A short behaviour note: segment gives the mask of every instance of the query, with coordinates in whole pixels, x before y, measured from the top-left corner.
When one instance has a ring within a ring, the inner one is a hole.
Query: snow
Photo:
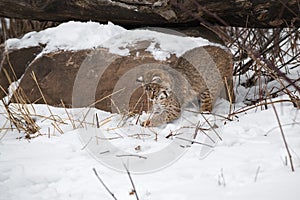
[[[100,177],[119,200],[131,200],[136,199],[134,195],[130,195],[132,188],[129,177],[124,171],[124,164],[129,169],[140,200],[196,200],[200,199],[213,200],[227,199],[234,200],[266,199],[279,200],[283,199],[298,200],[300,195],[299,187],[300,183],[300,111],[289,102],[276,103],[275,105],[292,157],[295,172],[292,172],[278,123],[271,105],[251,109],[242,102],[255,96],[255,88],[247,89],[237,85],[237,103],[233,105],[234,112],[249,109],[234,115],[231,120],[226,119],[230,107],[229,102],[223,99],[218,100],[213,112],[219,115],[202,115],[189,111],[184,111],[181,118],[165,126],[156,128],[144,128],[139,125],[137,117],[124,120],[124,116],[95,109],[67,109],[41,105],[28,105],[28,109],[40,128],[35,138],[26,139],[23,132],[18,132],[8,120],[4,106],[0,102],[0,200],[84,200],[113,199],[97,179],[92,169],[96,169]],[[113,48],[128,45],[137,40],[138,36],[145,35],[150,36],[148,30],[129,31],[112,24],[102,25],[91,22],[85,23],[71,22],[37,33],[29,33],[21,39],[8,40],[9,48],[19,48],[36,44],[40,42],[48,44],[43,53],[61,49],[75,50],[94,47],[100,44],[110,44],[110,50],[122,53],[124,49]],[[155,33],[152,42],[148,48],[158,58],[165,58],[172,52],[179,55],[186,50],[182,47],[175,48],[169,43],[163,43],[165,39],[174,42],[179,42],[179,36],[168,36],[161,33]],[[274,102],[290,98],[286,94],[271,100]],[[203,132],[199,131],[194,140],[195,128],[198,122]],[[267,88],[276,86],[280,89],[280,85],[273,80]],[[290,70],[292,76],[299,74],[299,69]],[[10,108],[20,109],[19,104],[11,104]],[[116,31],[123,32],[122,37],[118,34],[111,40]],[[99,129],[96,124],[96,113],[99,119]],[[107,32],[99,36],[98,32]],[[142,115],[140,121],[146,116]],[[214,126],[214,131],[209,127]]]
[[[156,142],[154,134],[145,137],[141,134],[152,133],[149,128],[144,128],[133,123],[136,119],[127,121],[121,128],[117,128],[120,123],[121,116],[94,109],[88,111],[83,109],[68,109],[49,107],[54,116],[59,116],[65,124],[58,125],[65,132],[61,135],[52,125],[51,115],[45,105],[35,105],[32,111],[36,117],[42,135],[30,140],[26,140],[23,133],[19,133],[15,130],[1,131],[0,152],[0,199],[7,200],[23,199],[27,200],[44,199],[78,199],[82,200],[99,199],[112,199],[94,175],[92,168],[96,169],[105,183],[113,192],[118,199],[136,199],[128,193],[132,190],[128,176],[119,165],[105,158],[113,157],[113,153],[95,155],[96,150],[102,152],[105,148],[84,141],[82,134],[93,135],[96,130],[99,137],[103,135],[107,138],[121,137],[113,140],[97,140],[101,144],[111,143],[119,150],[128,154],[146,156],[150,159],[145,167],[143,159],[123,158],[112,158],[116,161],[122,160],[132,172],[132,176],[140,199],[154,200],[175,199],[228,199],[278,199],[287,198],[291,200],[298,199],[300,194],[298,187],[300,183],[300,139],[299,130],[300,112],[289,103],[276,104],[276,106],[293,159],[295,172],[291,172],[286,151],[274,113],[271,107],[266,110],[250,110],[235,117],[233,121],[212,117],[214,122],[220,127],[215,130],[221,135],[222,141],[211,131],[207,132],[217,144],[212,143],[204,134],[199,133],[195,141],[213,145],[214,147],[207,147],[197,143],[184,142],[173,137],[165,138],[170,132],[178,129],[178,125],[188,122],[179,121],[162,128],[154,128],[158,134]],[[182,150],[174,157],[168,157],[166,150],[174,140]],[[218,113],[228,109],[228,102],[220,98],[215,109]],[[192,125],[197,120],[204,121],[201,115],[190,113],[185,113]],[[97,129],[93,117],[96,113],[104,123],[108,116],[110,120]],[[185,129],[186,133],[177,137],[188,138],[193,133],[194,129]],[[67,112],[73,116],[77,129],[72,129],[72,123],[69,119]],[[10,127],[2,124],[6,122],[5,115],[1,115],[1,127]],[[151,156],[157,155],[156,165],[152,165]],[[79,126],[81,120],[85,122],[84,128]],[[162,162],[160,158],[170,158],[166,162]],[[140,134],[140,138],[132,137],[135,133]],[[133,164],[144,167],[144,171]],[[243,104],[236,104],[238,110]],[[85,112],[90,112],[87,116],[83,117]],[[1,113],[5,112],[1,105]],[[139,150],[135,150],[137,146],[141,146]],[[212,119],[208,114],[207,119]]]
[[[71,22],[64,23],[56,27],[47,29],[39,32],[32,32],[28,33],[20,39],[15,38],[7,40],[6,44],[9,49],[22,48],[39,45],[40,44],[46,45],[41,55],[47,53],[59,50],[69,50],[74,51],[78,50],[95,48],[99,47],[108,48],[111,53],[123,56],[129,55],[130,47],[134,46],[139,42],[148,41],[152,42],[146,50],[152,53],[155,59],[160,60],[165,60],[170,57],[171,54],[174,54],[178,57],[182,55],[187,51],[196,47],[209,45],[220,46],[219,44],[212,43],[205,39],[192,37],[186,37],[181,34],[174,31],[164,31],[168,33],[163,33],[161,29],[156,29],[148,30],[144,29],[128,30],[109,22],[108,24],[101,24],[94,22],[88,22],[84,23],[71,21]]]

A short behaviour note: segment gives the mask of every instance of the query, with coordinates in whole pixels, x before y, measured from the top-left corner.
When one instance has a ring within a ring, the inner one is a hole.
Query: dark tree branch
[[[102,22],[111,21],[118,24],[126,26],[145,26],[149,25],[172,26],[197,25],[199,17],[213,24],[227,25],[231,26],[248,27],[264,28],[285,27],[289,26],[296,27],[300,27],[300,4],[299,0],[292,0],[288,1],[284,0],[232,0],[228,1],[216,0],[198,0],[190,1],[168,0],[100,0],[43,0],[0,0],[0,16],[6,17],[46,21],[53,21],[62,22],[70,20],[74,20],[85,21],[90,20]]]

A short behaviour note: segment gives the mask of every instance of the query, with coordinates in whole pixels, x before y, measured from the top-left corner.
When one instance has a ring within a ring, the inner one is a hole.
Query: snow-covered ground
[[[165,163],[158,158],[157,163],[162,168],[149,173],[133,173],[132,176],[140,199],[180,199],[268,199],[298,199],[300,195],[299,187],[300,181],[300,134],[300,113],[289,103],[283,103],[276,106],[287,142],[292,155],[295,172],[291,172],[284,143],[272,108],[263,111],[254,109],[240,115],[232,121],[217,119],[215,121],[221,125],[216,129],[223,141],[218,140],[214,132],[207,132],[217,144],[212,143],[203,133],[199,132],[195,142],[205,142],[215,147],[207,147],[197,143],[192,144],[189,142],[181,147],[184,151],[179,159]],[[87,122],[93,122],[91,114],[84,119],[84,127],[73,130],[71,123],[65,110],[50,107],[53,114],[60,117],[66,124],[59,125],[65,134],[61,134],[50,124],[54,121],[43,118],[50,116],[45,105],[35,105],[36,114],[43,117],[37,117],[37,123],[41,128],[40,133],[43,135],[30,140],[24,139],[24,134],[9,130],[1,130],[0,155],[0,200],[21,199],[32,200],[49,199],[76,199],[80,200],[105,199],[113,199],[96,178],[91,168],[96,168],[100,176],[106,184],[118,199],[136,199],[133,195],[129,194],[132,188],[127,174],[114,169],[114,165],[107,166],[108,164],[105,160],[101,162],[101,156],[89,154],[87,144],[82,141],[79,134],[97,131],[103,131],[107,138],[120,138],[108,141],[131,155],[148,155],[147,151],[152,150],[162,154],[162,157],[166,156],[165,148],[170,141],[177,140],[173,137],[165,138],[170,130],[175,131],[174,126],[168,126],[163,129],[157,128],[158,138],[155,142],[155,134],[143,136],[148,130],[137,125],[126,124],[119,133],[106,130],[115,128],[115,122],[119,121],[119,116],[112,117],[110,122],[97,129],[95,125],[88,125]],[[102,120],[110,114],[94,110]],[[220,100],[216,110],[228,106],[226,102]],[[190,113],[194,125],[201,117]],[[106,144],[107,140],[99,140],[99,145]],[[5,121],[4,115],[1,115],[1,127]],[[143,158],[136,158],[138,162],[145,162]],[[139,133],[141,138],[132,136]],[[129,170],[134,166],[128,165]],[[131,132],[124,132],[127,128]],[[178,142],[178,146],[185,144]],[[139,146],[139,151],[135,148]]]
[[[27,140],[23,132],[19,132],[7,121],[4,106],[0,104],[0,200],[63,200],[70,199],[74,200],[113,199],[98,180],[93,171],[94,167],[103,181],[119,200],[136,199],[135,195],[131,193],[133,188],[127,175],[124,171],[124,164],[129,169],[140,200],[196,200],[200,199],[213,200],[228,199],[232,200],[249,199],[273,200],[280,199],[298,200],[300,196],[300,112],[289,101],[275,104],[296,172],[291,172],[291,167],[278,123],[271,105],[250,109],[241,103],[247,93],[250,98],[255,94],[254,89],[249,92],[239,85],[236,93],[238,102],[233,107],[235,113],[242,109],[249,109],[233,116],[230,120],[226,118],[230,107],[229,102],[219,99],[213,112],[219,115],[202,115],[188,111],[184,112],[182,118],[161,128],[145,128],[136,123],[137,118],[124,119],[124,116],[109,113],[94,109],[71,109],[57,108],[44,105],[29,105],[30,112],[40,129],[35,138]],[[274,102],[290,98],[284,95],[272,100]],[[198,123],[200,129],[195,137],[195,128]],[[299,71],[295,68],[292,72],[295,76]],[[96,113],[98,118],[99,129],[97,126]],[[19,106],[11,104],[11,108]]]

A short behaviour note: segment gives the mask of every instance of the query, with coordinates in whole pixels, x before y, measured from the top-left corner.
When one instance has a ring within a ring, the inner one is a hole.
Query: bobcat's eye
[[[162,82],[160,77],[159,76],[155,76],[152,78],[152,82],[157,83],[161,83]]]
[[[165,90],[164,92],[163,90],[163,93],[166,99],[167,98],[170,96],[170,95],[168,91],[169,90]]]
[[[136,81],[142,83],[144,82],[144,78],[145,77],[141,76],[137,78]]]

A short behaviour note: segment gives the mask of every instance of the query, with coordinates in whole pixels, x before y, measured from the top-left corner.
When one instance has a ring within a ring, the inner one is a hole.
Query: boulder
[[[94,106],[102,110],[115,112],[134,109],[136,112],[141,110],[141,105],[145,105],[145,96],[141,98],[142,94],[142,89],[135,80],[138,72],[148,66],[156,65],[163,65],[170,66],[176,62],[176,57],[174,56],[165,61],[161,61],[155,60],[153,56],[148,52],[141,50],[132,50],[130,56],[121,56],[110,53],[107,49],[99,48],[100,49],[73,51],[62,51],[52,52],[35,59],[26,70],[18,88],[16,92],[26,94],[26,98],[27,103],[45,103],[55,106],[61,106],[63,104],[68,107],[79,107]],[[15,97],[10,100],[16,102]],[[33,74],[36,79],[33,79]]]
[[[139,42],[138,49],[136,45],[130,49],[130,55],[122,56],[110,53],[108,49],[103,48],[91,49],[76,51],[58,51],[44,54],[33,61],[26,70],[17,91],[27,95],[24,99],[29,103],[46,103],[53,106],[80,107],[86,107],[90,106],[98,108],[102,110],[113,112],[124,112],[132,111],[137,113],[148,109],[147,99],[143,92],[141,85],[136,79],[147,70],[152,68],[183,70],[191,64],[183,61],[182,57],[179,58],[174,55],[165,60],[156,60],[152,54],[144,49],[149,46],[149,41]],[[228,59],[229,53],[220,47],[203,46],[203,48],[210,54],[217,66],[227,65],[231,63]],[[10,100],[16,102],[15,97]]]
[[[5,47],[3,43],[0,47],[0,85],[2,89],[0,89],[0,98],[2,99],[3,97],[7,95],[8,88],[11,82],[17,81],[24,73],[26,69],[36,56],[36,55],[42,51],[42,47],[38,46],[29,47],[25,48],[17,49],[5,49]]]
[[[18,88],[17,93],[21,92],[21,91],[25,93],[27,97],[27,103],[48,103],[46,104],[57,106],[61,104],[61,100],[68,105],[72,105],[72,89],[75,78],[79,68],[81,64],[91,50],[83,50],[75,52],[69,51],[60,51],[44,54],[40,57],[35,59],[26,70]],[[14,102],[16,101],[14,98],[10,101]],[[35,78],[34,80],[33,75]]]

